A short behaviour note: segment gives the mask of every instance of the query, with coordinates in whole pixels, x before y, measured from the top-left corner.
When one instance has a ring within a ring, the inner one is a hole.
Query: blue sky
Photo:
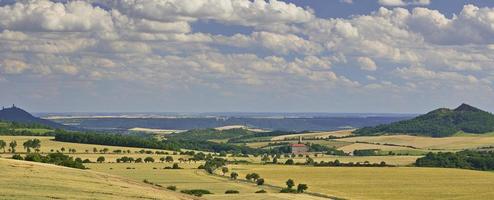
[[[122,1],[113,0],[58,1],[0,0],[0,105],[15,104],[35,112],[247,112],[366,112],[421,113],[439,107],[454,107],[464,102],[494,112],[494,89],[494,2],[489,0],[464,1],[456,0],[285,0],[262,1],[236,0],[189,1],[171,0]]]

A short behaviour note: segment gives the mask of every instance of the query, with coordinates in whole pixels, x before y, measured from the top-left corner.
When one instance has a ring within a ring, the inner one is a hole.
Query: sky
[[[11,0],[0,0],[0,105],[16,105],[32,112],[252,112],[421,113],[440,107],[455,107],[464,102],[494,112],[494,0],[269,0],[89,0],[85,1]]]

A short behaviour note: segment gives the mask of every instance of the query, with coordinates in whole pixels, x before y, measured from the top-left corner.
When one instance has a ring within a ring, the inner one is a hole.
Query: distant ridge
[[[481,134],[494,131],[494,116],[490,113],[464,103],[452,110],[447,108],[439,108],[428,113],[409,120],[406,120],[384,125],[380,125],[373,127],[367,127],[356,130],[353,134],[362,135],[372,135],[395,134],[401,134],[420,135],[438,137],[444,137],[453,135],[456,133],[461,131],[469,133]]]
[[[73,130],[76,128],[68,126],[67,126],[48,120],[35,117],[26,111],[13,105],[13,106],[9,108],[4,108],[3,106],[0,112],[0,120],[6,121],[19,122],[17,123],[39,124],[43,125],[56,129],[62,129]]]

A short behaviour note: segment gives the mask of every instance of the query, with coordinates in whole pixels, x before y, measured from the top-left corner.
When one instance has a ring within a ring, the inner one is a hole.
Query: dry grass
[[[392,200],[399,199],[413,200],[432,199],[453,199],[457,200],[484,199],[490,199],[494,194],[492,187],[494,183],[494,173],[468,170],[431,168],[394,167],[388,168],[367,168],[323,167],[256,165],[231,165],[231,169],[238,172],[242,178],[248,173],[256,172],[266,179],[266,183],[280,186],[284,186],[286,180],[290,178],[295,180],[296,184],[300,183],[304,183],[308,184],[310,192],[315,192],[350,199],[363,199],[367,200],[378,199],[388,199]]]
[[[455,150],[459,150],[463,149],[494,145],[494,136],[482,136],[466,135],[450,137],[440,138],[435,138],[418,136],[400,135],[393,135],[389,136],[375,136],[355,137],[340,139],[337,140],[341,141],[352,142],[359,141],[384,144],[394,144],[398,145],[411,146],[423,149],[436,149]]]
[[[0,199],[163,199],[178,200],[193,199],[193,197],[156,188],[146,184],[103,173],[99,173],[87,170],[81,170],[68,168],[45,164],[12,160],[0,159],[0,170],[2,174],[0,177]]]
[[[326,162],[338,160],[343,163],[347,163],[351,162],[356,163],[358,162],[363,163],[368,160],[371,163],[379,163],[383,161],[390,165],[403,166],[407,166],[415,163],[416,159],[421,156],[340,156],[324,155],[320,155],[317,157],[310,156],[317,162],[323,161]],[[301,163],[306,163],[306,157],[299,158],[301,157],[295,157],[297,158],[292,158],[296,164],[297,162]],[[283,163],[288,159],[286,158],[278,159],[278,162]]]
[[[190,189],[205,189],[210,191],[215,194],[223,194],[227,190],[237,190],[241,193],[255,194],[253,193],[263,188],[264,187],[259,187],[254,184],[249,184],[231,181],[225,178],[223,178],[207,175],[204,170],[197,169],[198,164],[181,164],[180,166],[185,169],[174,170],[168,169],[162,169],[166,166],[171,166],[171,164],[155,163],[106,163],[102,164],[88,164],[87,166],[93,170],[117,175],[129,178],[138,181],[145,179],[164,186],[174,185],[177,186],[177,190]],[[264,188],[269,192],[275,192],[268,188]],[[126,169],[129,167],[134,169]]]
[[[415,150],[415,149],[407,147],[393,146],[384,145],[380,145],[361,143],[354,143],[352,144],[346,145],[339,148],[338,149],[343,151],[347,153],[353,152],[354,150],[369,149],[378,149],[386,151],[400,151],[411,150],[409,151]]]
[[[17,152],[22,153],[26,152],[22,145],[27,140],[36,138],[41,140],[41,146],[40,151],[45,153],[49,153],[53,149],[54,151],[59,150],[63,147],[65,148],[65,152],[68,152],[68,148],[76,149],[76,152],[83,153],[87,150],[92,153],[93,148],[101,149],[108,148],[110,153],[114,150],[131,150],[131,152],[139,151],[143,149],[148,150],[156,151],[156,149],[135,148],[131,147],[120,147],[101,145],[84,144],[78,143],[74,143],[54,141],[54,137],[48,136],[0,136],[0,140],[3,140],[7,143],[14,140],[16,141],[18,145],[16,149]],[[172,151],[167,151],[170,152]]]

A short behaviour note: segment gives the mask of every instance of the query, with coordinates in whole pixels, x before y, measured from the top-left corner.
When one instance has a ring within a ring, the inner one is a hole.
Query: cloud
[[[358,57],[357,60],[359,64],[361,69],[363,70],[370,71],[375,71],[377,70],[377,66],[375,62],[370,58],[366,57]]]
[[[72,1],[66,4],[52,2],[50,1],[41,0],[39,1],[32,1],[18,2],[12,5],[7,5],[0,7],[0,28],[19,31],[87,31],[92,30],[107,31],[111,31],[113,27],[113,23],[111,17],[108,12],[98,7],[94,7],[89,3],[81,1]]]
[[[132,1],[108,0],[100,0],[95,2],[101,3],[118,10],[123,13],[132,17],[140,18],[157,21],[193,21],[200,20],[213,20],[225,23],[252,26],[264,24],[291,23],[299,23],[306,22],[314,18],[313,11],[299,7],[294,4],[276,0],[272,0],[268,2],[264,0],[234,0],[230,1],[216,0],[205,1],[199,0],[188,1],[176,0],[154,0]]]
[[[22,61],[23,60],[9,59],[5,59],[0,62],[0,66],[2,70],[3,73],[8,74],[20,74],[29,68],[28,64]]]
[[[428,5],[431,3],[431,0],[380,0],[377,2],[381,5],[386,6],[402,6],[417,5],[421,6]]]
[[[56,80],[67,80],[77,89],[104,83],[107,89],[124,83],[149,88],[150,93],[166,94],[171,91],[187,91],[192,94],[205,91],[212,94],[231,94],[229,98],[237,97],[238,91],[249,91],[252,96],[277,96],[281,98],[314,96],[318,99],[334,98],[341,95],[353,100],[357,93],[368,99],[374,99],[377,90],[381,96],[411,97],[406,92],[412,91],[421,94],[434,90],[438,95],[441,88],[446,88],[453,93],[468,88],[473,92],[481,89],[493,94],[491,81],[494,81],[494,47],[493,8],[480,8],[473,5],[465,5],[462,11],[451,17],[435,10],[419,7],[409,9],[382,7],[370,14],[353,16],[346,18],[317,18],[313,10],[276,0],[266,1],[235,0],[229,1],[127,0],[117,1],[107,0],[55,2],[43,0],[33,1],[26,0],[0,7],[0,76],[14,84],[16,78],[27,78],[40,82],[52,83]],[[229,30],[228,34],[222,32],[223,28],[211,33],[194,25],[214,21]],[[403,6],[425,4],[425,1],[400,1]],[[231,33],[238,25],[249,30]],[[103,89],[94,89],[95,93],[101,93]],[[64,90],[58,85],[51,87]],[[93,5],[104,5],[105,9]]]

